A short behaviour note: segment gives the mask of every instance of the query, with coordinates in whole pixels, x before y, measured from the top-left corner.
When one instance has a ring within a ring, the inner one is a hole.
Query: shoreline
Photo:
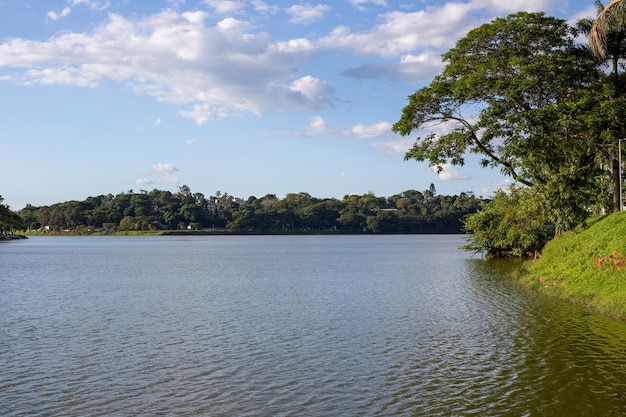
[[[28,239],[28,237],[24,235],[0,235],[0,241],[7,240],[15,240]]]
[[[385,233],[359,232],[355,232],[328,230],[306,231],[239,231],[217,230],[200,230],[196,231],[172,230],[156,230],[154,231],[117,231],[113,232],[107,231],[99,231],[86,233],[64,232],[27,232],[26,236],[241,236],[250,236],[257,235],[261,236],[282,235],[286,236],[327,235],[428,235],[466,235],[466,233]]]
[[[621,320],[626,320],[626,247],[622,239],[626,234],[626,211],[591,218],[584,224],[571,231],[565,233],[560,237],[552,240],[545,246],[539,259],[526,261],[512,278],[521,285],[542,295],[553,296],[585,307],[592,311]]]

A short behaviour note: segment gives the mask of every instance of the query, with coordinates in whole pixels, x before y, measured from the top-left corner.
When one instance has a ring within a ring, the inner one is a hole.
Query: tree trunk
[[[619,155],[614,155],[612,159],[612,172],[613,194],[613,211],[616,212],[620,211],[621,205],[621,200],[622,196],[620,194],[620,172]]]

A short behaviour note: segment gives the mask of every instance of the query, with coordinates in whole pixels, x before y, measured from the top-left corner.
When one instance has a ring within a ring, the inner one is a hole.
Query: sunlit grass
[[[541,258],[527,265],[527,273],[522,275],[520,280],[534,289],[575,302],[609,315],[626,318],[626,211],[613,214],[595,217],[579,227],[574,231],[568,232],[559,238],[553,240],[544,248]]]

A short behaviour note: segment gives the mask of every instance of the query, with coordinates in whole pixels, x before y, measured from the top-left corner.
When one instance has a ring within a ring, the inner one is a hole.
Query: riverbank
[[[539,292],[580,304],[600,313],[626,320],[626,211],[593,218],[575,230],[549,242],[543,250],[541,258],[535,261],[529,261],[518,278],[521,283]]]
[[[305,235],[372,235],[376,234],[381,235],[385,234],[394,235],[400,235],[404,234],[411,235],[415,234],[430,235],[462,235],[465,233],[382,233],[360,232],[337,230],[319,230],[297,231],[250,231],[244,230],[234,231],[223,229],[207,229],[203,230],[175,230],[129,231],[66,231],[54,232],[32,231],[25,232],[29,236],[224,236],[229,235],[233,236],[240,235],[282,235],[286,236]]]

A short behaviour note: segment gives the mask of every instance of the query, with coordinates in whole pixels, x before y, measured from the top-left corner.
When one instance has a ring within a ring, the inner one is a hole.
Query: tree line
[[[566,21],[540,13],[520,12],[496,19],[472,30],[442,57],[446,67],[429,84],[412,94],[392,130],[402,135],[419,134],[405,158],[428,162],[430,166],[440,169],[447,164],[462,165],[468,152],[482,155],[482,166],[498,168],[516,182],[510,190],[496,193],[492,202],[465,223],[472,236],[474,249],[496,256],[508,255],[521,256],[532,254],[541,249],[551,230],[554,237],[582,223],[592,215],[620,210],[623,206],[620,150],[626,143],[626,80],[623,72],[626,55],[626,0],[613,0],[606,8],[597,0],[598,19],[581,19],[572,27]],[[578,42],[584,36],[590,36],[592,46]]]
[[[485,200],[478,198],[471,192],[450,196],[438,195],[432,183],[430,188],[423,191],[408,190],[402,193],[386,197],[378,197],[371,193],[360,195],[347,195],[342,199],[313,197],[305,192],[287,194],[282,200],[273,194],[257,197],[252,196],[245,200],[220,192],[207,198],[201,193],[192,193],[188,186],[180,186],[177,192],[158,190],[134,192],[130,190],[126,193],[91,196],[82,201],[71,201],[38,207],[28,205],[17,213],[23,222],[23,228],[32,230],[67,231],[78,233],[87,233],[99,230],[124,231],[224,229],[228,231],[261,233],[334,231],[348,233],[463,233],[463,221],[467,215],[477,212]]]

